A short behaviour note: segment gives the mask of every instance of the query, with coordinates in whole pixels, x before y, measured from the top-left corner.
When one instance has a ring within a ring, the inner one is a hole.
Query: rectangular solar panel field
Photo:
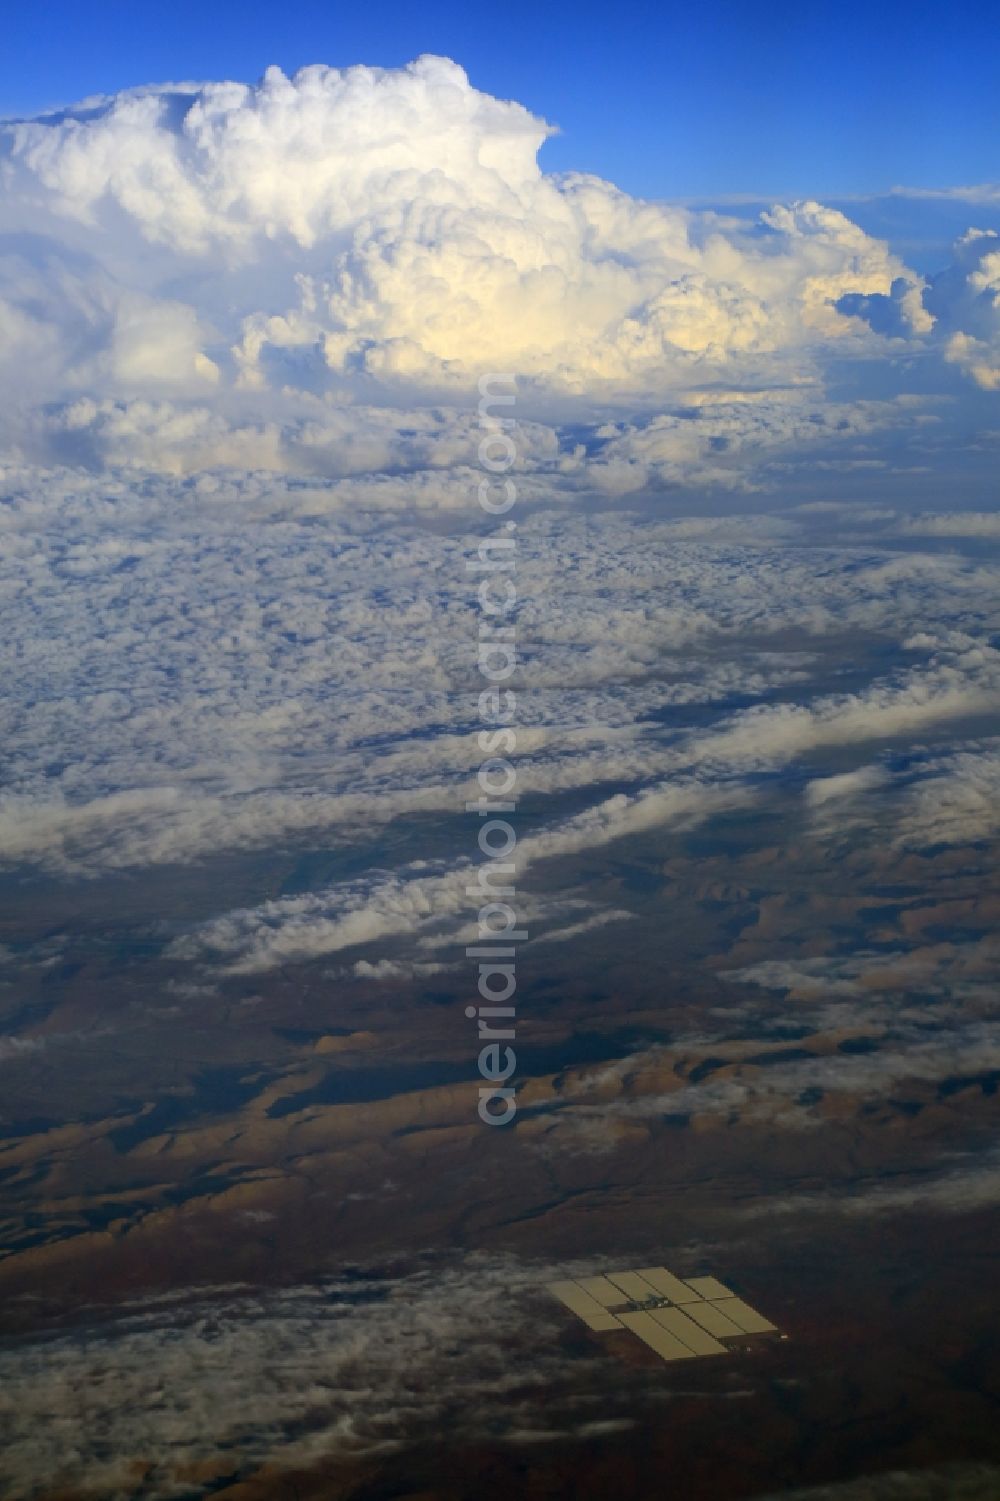
[[[717,1338],[730,1337],[745,1332],[723,1310],[719,1303],[701,1302],[685,1305],[685,1312],[691,1319]]]
[[[626,1296],[627,1301],[637,1302],[641,1303],[649,1300],[656,1295],[656,1290],[641,1274],[631,1271],[609,1272],[608,1277]]]
[[[694,1352],[674,1335],[663,1327],[648,1313],[639,1311],[622,1313],[621,1323],[635,1334],[666,1361],[681,1360],[695,1358]]]
[[[579,1279],[577,1285],[603,1307],[608,1308],[616,1308],[626,1306],[630,1300],[628,1296],[606,1276],[600,1275]]]
[[[775,1326],[739,1298],[729,1297],[716,1303],[714,1306],[724,1313],[745,1333],[751,1334],[775,1332]]]
[[[683,1304],[697,1301],[701,1296],[687,1284],[663,1267],[642,1268],[638,1275],[645,1281],[660,1295],[677,1304]]]
[[[700,1297],[709,1300],[715,1300],[732,1297],[733,1293],[714,1277],[710,1276],[705,1276],[686,1280],[688,1287]]]
[[[567,1280],[549,1284],[548,1291],[582,1320],[588,1327],[596,1332],[605,1332],[621,1327],[618,1319],[581,1288],[579,1284],[571,1280]]]
[[[687,1313],[675,1307],[651,1309],[651,1317],[683,1343],[697,1355],[715,1355],[725,1353],[725,1347],[702,1327],[690,1318]]]

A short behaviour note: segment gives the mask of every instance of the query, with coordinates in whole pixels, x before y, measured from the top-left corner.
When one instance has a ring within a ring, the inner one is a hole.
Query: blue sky
[[[993,5],[973,1],[948,5],[771,3],[633,4],[595,7],[513,1],[492,8],[448,1],[343,6],[311,0],[285,5],[177,0],[170,5],[53,0],[44,7],[17,6],[7,19],[0,71],[0,112],[30,112],[97,92],[168,78],[240,78],[251,82],[273,61],[289,71],[310,62],[398,65],[423,52],[440,52],[461,62],[481,89],[519,100],[560,126],[563,134],[545,147],[542,160],[552,170],[580,168],[606,176],[634,194],[671,197],[734,194],[841,196],[880,193],[900,184],[943,187],[996,180],[1000,90],[1000,33]]]

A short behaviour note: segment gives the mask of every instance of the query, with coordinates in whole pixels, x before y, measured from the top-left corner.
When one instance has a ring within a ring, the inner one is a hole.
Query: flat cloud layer
[[[457,815],[476,792],[477,617],[465,570],[468,542],[394,523],[360,529],[337,514],[298,515],[296,494],[208,484],[127,486],[50,478],[13,500],[0,520],[0,583],[22,644],[8,671],[4,708],[5,790],[0,802],[0,860],[7,868],[28,862],[67,875],[180,863],[225,849],[259,849],[316,837],[349,843],[394,820]],[[750,794],[739,779],[779,770],[811,750],[919,736],[989,711],[1000,697],[994,564],[964,557],[805,547],[812,517],[746,517],[724,529],[605,515],[536,515],[519,524],[521,702],[517,752],[520,791],[550,799],[596,787],[592,818],[562,831],[559,809],[546,813],[547,843],[521,847],[524,858],[588,847],[675,812],[664,777],[708,809]],[[944,763],[933,797],[936,823],[976,820],[989,795],[992,760],[987,753]],[[848,695],[826,689],[825,644],[850,632],[885,641],[897,658]],[[712,712],[712,726],[680,734],[667,723],[701,706]],[[630,799],[597,816],[611,784],[628,785]],[[910,822],[930,816],[914,788]],[[798,651],[776,650],[794,634]]]

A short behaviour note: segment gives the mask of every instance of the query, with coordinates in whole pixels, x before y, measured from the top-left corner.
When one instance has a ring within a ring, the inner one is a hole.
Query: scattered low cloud
[[[827,1485],[780,1492],[780,1501],[992,1501],[1000,1484],[1000,1470],[989,1464],[960,1464],[941,1468],[902,1471],[895,1470]],[[779,1501],[778,1494],[774,1495],[760,1501]]]
[[[250,1472],[261,1463],[304,1465],[332,1456],[348,1458],[385,1452],[456,1420],[468,1441],[485,1434],[511,1442],[586,1435],[597,1421],[628,1423],[631,1413],[608,1411],[607,1395],[594,1393],[595,1372],[607,1359],[600,1354],[564,1356],[559,1347],[559,1308],[545,1292],[545,1282],[597,1269],[582,1262],[557,1265],[475,1253],[460,1260],[440,1258],[410,1275],[341,1278],[275,1293],[210,1294],[186,1307],[176,1299],[133,1305],[127,1314],[92,1331],[21,1344],[1,1357],[0,1413],[5,1425],[5,1496],[24,1501],[43,1490],[81,1488],[115,1501],[131,1497],[139,1474],[147,1497],[170,1497],[217,1464],[219,1473]]]

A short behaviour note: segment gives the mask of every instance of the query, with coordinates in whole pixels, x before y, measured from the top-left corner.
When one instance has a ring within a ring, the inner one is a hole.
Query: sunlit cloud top
[[[440,399],[465,404],[478,371],[515,370],[529,400],[570,402],[580,414],[629,404],[639,411],[748,398],[787,408],[826,391],[832,361],[857,367],[857,395],[906,396],[914,360],[939,370],[938,385],[953,393],[957,377],[986,391],[1000,384],[1000,253],[995,232],[969,229],[946,272],[929,282],[838,210],[807,199],[738,217],[639,200],[592,176],[546,174],[537,159],[550,127],[523,107],[476,90],[455,62],[428,55],[401,69],[307,67],[292,79],[272,67],[256,87],[230,82],[146,87],[2,127],[3,251],[0,261],[0,379],[7,446],[21,459],[41,463],[130,461],[173,470],[215,465],[313,472],[329,469],[344,402],[408,407]]]

